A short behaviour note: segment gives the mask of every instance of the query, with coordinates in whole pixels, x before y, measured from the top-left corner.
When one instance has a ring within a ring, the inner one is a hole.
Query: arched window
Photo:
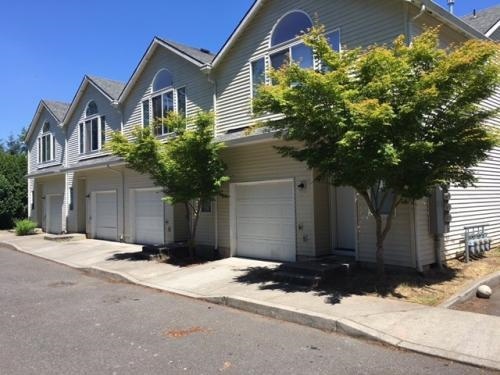
[[[86,117],[89,117],[98,114],[98,107],[96,103],[93,100],[89,102],[86,109]]]
[[[161,70],[157,72],[153,81],[153,92],[156,92],[170,87],[173,86],[173,78],[170,72],[166,69],[161,69]]]
[[[50,131],[50,121],[45,121],[42,126],[41,134],[37,141],[38,147],[38,163],[44,163],[49,162],[54,160],[55,156],[55,147],[54,138]]]
[[[294,39],[298,36],[303,32],[305,32],[313,26],[312,22],[309,16],[305,13],[301,11],[294,11],[287,14],[279,20],[274,29],[272,34],[271,43],[271,47],[273,47]]]

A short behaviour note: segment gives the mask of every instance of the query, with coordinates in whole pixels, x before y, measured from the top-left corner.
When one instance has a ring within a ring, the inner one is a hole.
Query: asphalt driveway
[[[140,287],[93,278],[75,270],[27,255],[0,248],[0,375],[85,374],[322,374],[465,374],[492,373],[475,368],[417,354],[401,351],[335,334],[331,334],[301,326],[269,319],[242,312]]]

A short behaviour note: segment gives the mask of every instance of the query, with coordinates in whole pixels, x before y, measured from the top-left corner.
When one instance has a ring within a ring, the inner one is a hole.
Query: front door
[[[356,247],[357,218],[356,209],[356,197],[355,190],[350,187],[337,187],[332,189],[333,197],[332,211],[333,215],[332,220],[333,227],[332,229],[334,249],[335,252],[345,252],[354,254]]]
[[[47,232],[53,234],[62,234],[62,226],[63,204],[63,195],[48,195],[46,199],[47,199],[47,207],[48,205],[47,214]]]

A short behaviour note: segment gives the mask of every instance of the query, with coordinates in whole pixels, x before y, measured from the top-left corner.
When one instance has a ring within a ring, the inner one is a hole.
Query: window
[[[87,106],[86,111],[86,117],[89,117],[97,114],[98,113],[98,109],[97,105],[94,101],[90,101]]]
[[[186,115],[187,111],[186,104],[187,106],[186,93],[186,88],[184,87],[182,88],[177,89],[177,112],[183,116],[184,118]]]
[[[173,86],[173,80],[172,76],[168,70],[166,69],[161,69],[156,75],[153,81],[153,92],[156,92],[170,87]]]
[[[106,142],[106,123],[105,116],[101,116],[100,121],[101,140],[101,148]]]
[[[255,97],[259,86],[265,83],[266,79],[265,72],[265,58],[261,58],[251,63],[252,75],[252,97]]]
[[[294,11],[289,13],[280,19],[274,28],[271,40],[271,47],[276,46],[297,38],[302,32],[305,32],[313,26],[312,21],[306,13],[299,11]]]
[[[265,56],[251,62],[251,84],[252,98],[255,98],[258,86],[265,84],[273,84],[266,71],[266,65],[270,68],[277,70],[291,63],[296,64],[305,69],[315,69],[326,71],[326,67],[322,66],[321,62],[315,58],[313,50],[304,44],[299,37],[304,32],[308,31],[313,25],[309,16],[305,13],[301,11],[294,11],[287,14],[278,21],[272,32],[270,43],[270,48]],[[335,30],[325,34],[334,51],[340,52],[341,46],[340,30]]]
[[[69,190],[69,210],[72,211],[74,207],[74,192],[73,187],[70,187]]]
[[[211,213],[212,211],[212,201],[208,200],[202,200],[201,203],[201,212],[204,213]]]
[[[155,129],[154,131],[156,135],[162,135],[169,134],[171,131],[161,120],[168,116],[169,113],[174,111],[186,117],[187,109],[187,99],[185,87],[175,89],[173,86],[173,78],[169,71],[165,69],[161,69],[154,77],[152,85],[152,93],[150,99],[142,100],[142,122],[145,127],[150,126],[151,123],[155,123]]]
[[[79,136],[79,152],[82,154],[93,152],[100,150],[106,142],[106,121],[105,116],[98,116],[97,106],[96,106],[94,101],[90,101],[85,112],[87,119],[83,122],[79,124],[78,134]]]
[[[84,153],[85,152],[84,133],[84,125],[85,124],[81,123],[79,125],[79,150],[80,154]]]
[[[148,127],[150,124],[150,117],[149,100],[144,100],[142,103],[142,123],[143,127]]]
[[[42,129],[42,133],[38,140],[38,162],[43,163],[48,162],[54,160],[55,156],[55,144],[53,136],[50,132],[50,122],[44,122]]]
[[[174,110],[173,96],[173,91],[169,91],[162,94],[156,96],[152,98],[153,118],[155,122],[161,121],[161,119],[165,118],[168,114]],[[155,135],[161,135],[168,134],[170,129],[164,124],[159,124],[155,129]]]

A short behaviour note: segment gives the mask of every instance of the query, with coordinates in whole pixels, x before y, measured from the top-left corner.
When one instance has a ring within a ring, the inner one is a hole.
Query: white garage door
[[[162,244],[165,242],[164,233],[164,204],[162,200],[163,195],[162,192],[156,189],[157,190],[135,190],[133,195],[134,203],[135,242],[141,244]]]
[[[98,239],[111,240],[116,241],[118,236],[117,225],[117,196],[115,191],[111,191],[107,192],[94,192],[95,201],[94,199],[95,205],[93,211],[94,212],[95,236],[94,237]]]
[[[295,216],[294,184],[290,181],[282,182],[269,182],[254,184],[235,185],[235,218],[236,252],[237,256],[284,261],[295,261],[296,255]]]
[[[58,234],[62,233],[62,219],[63,199],[63,195],[51,195],[47,196],[48,202],[48,212],[47,223],[48,225],[47,232],[53,234]]]

